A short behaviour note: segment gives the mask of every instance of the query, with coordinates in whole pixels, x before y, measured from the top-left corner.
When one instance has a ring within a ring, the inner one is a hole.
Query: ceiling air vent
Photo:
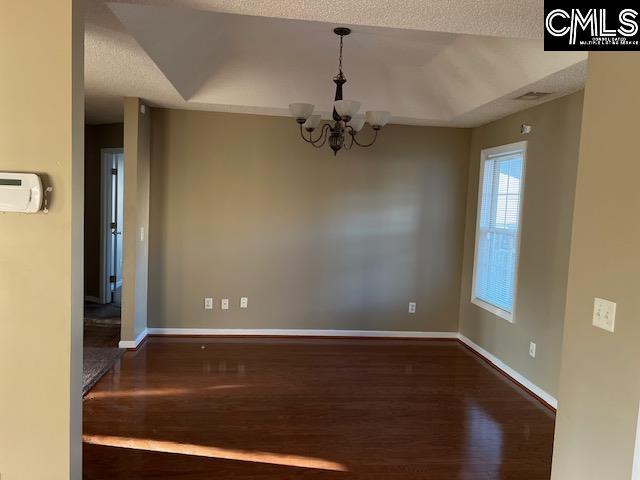
[[[551,94],[551,92],[543,92],[531,91],[526,93],[515,98],[515,100],[522,100],[531,101],[540,99]]]

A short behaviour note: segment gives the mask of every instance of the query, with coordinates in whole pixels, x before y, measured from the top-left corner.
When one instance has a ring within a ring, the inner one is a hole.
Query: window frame
[[[471,303],[511,323],[515,323],[519,277],[520,252],[523,212],[526,184],[527,151],[528,141],[522,141],[489,148],[481,150],[476,214],[475,239],[473,262],[473,271],[471,291]],[[482,199],[484,187],[485,168],[490,157],[506,155],[522,151],[522,174],[520,184],[520,204],[518,214],[518,229],[515,240],[515,261],[512,311],[510,312],[485,301],[476,296],[476,280],[481,217]]]

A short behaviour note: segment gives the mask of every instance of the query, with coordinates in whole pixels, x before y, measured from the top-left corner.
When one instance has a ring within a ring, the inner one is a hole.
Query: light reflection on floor
[[[344,465],[334,462],[312,457],[266,452],[231,449],[210,446],[187,444],[169,441],[130,438],[115,436],[91,435],[83,435],[83,442],[89,444],[148,451],[204,457],[231,460],[270,464],[294,467],[299,467],[333,471],[349,471]]]
[[[502,456],[503,440],[503,434],[501,424],[497,422],[475,402],[470,401],[466,410],[468,419],[468,425],[467,448],[473,458],[481,460],[487,469],[490,478],[501,478],[500,471],[500,467],[503,462]]]
[[[96,399],[113,398],[136,397],[153,397],[166,396],[185,395],[195,393],[201,390],[206,391],[242,388],[246,386],[233,384],[231,385],[213,385],[199,390],[191,388],[167,388],[145,389],[102,391],[91,392],[85,397],[87,400]]]
[[[475,480],[488,479],[549,480],[554,414],[454,341],[253,338],[175,338],[151,337],[139,351],[126,353],[119,368],[103,378],[84,403],[84,470],[86,479],[122,478],[263,479],[305,478],[321,480],[374,478],[383,479]]]

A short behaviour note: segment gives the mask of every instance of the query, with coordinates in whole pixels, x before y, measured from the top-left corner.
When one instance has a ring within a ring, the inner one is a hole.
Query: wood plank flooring
[[[149,339],[137,352],[127,352],[116,367],[102,378],[84,401],[84,479],[268,479],[477,480],[488,479],[549,480],[553,438],[554,414],[455,341],[408,340],[251,338],[179,338],[157,337]]]

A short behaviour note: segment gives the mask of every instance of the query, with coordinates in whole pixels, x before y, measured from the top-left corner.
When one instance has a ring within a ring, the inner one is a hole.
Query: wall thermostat
[[[0,212],[34,213],[41,210],[43,201],[43,189],[41,179],[37,174],[29,173],[20,173],[0,172]]]

